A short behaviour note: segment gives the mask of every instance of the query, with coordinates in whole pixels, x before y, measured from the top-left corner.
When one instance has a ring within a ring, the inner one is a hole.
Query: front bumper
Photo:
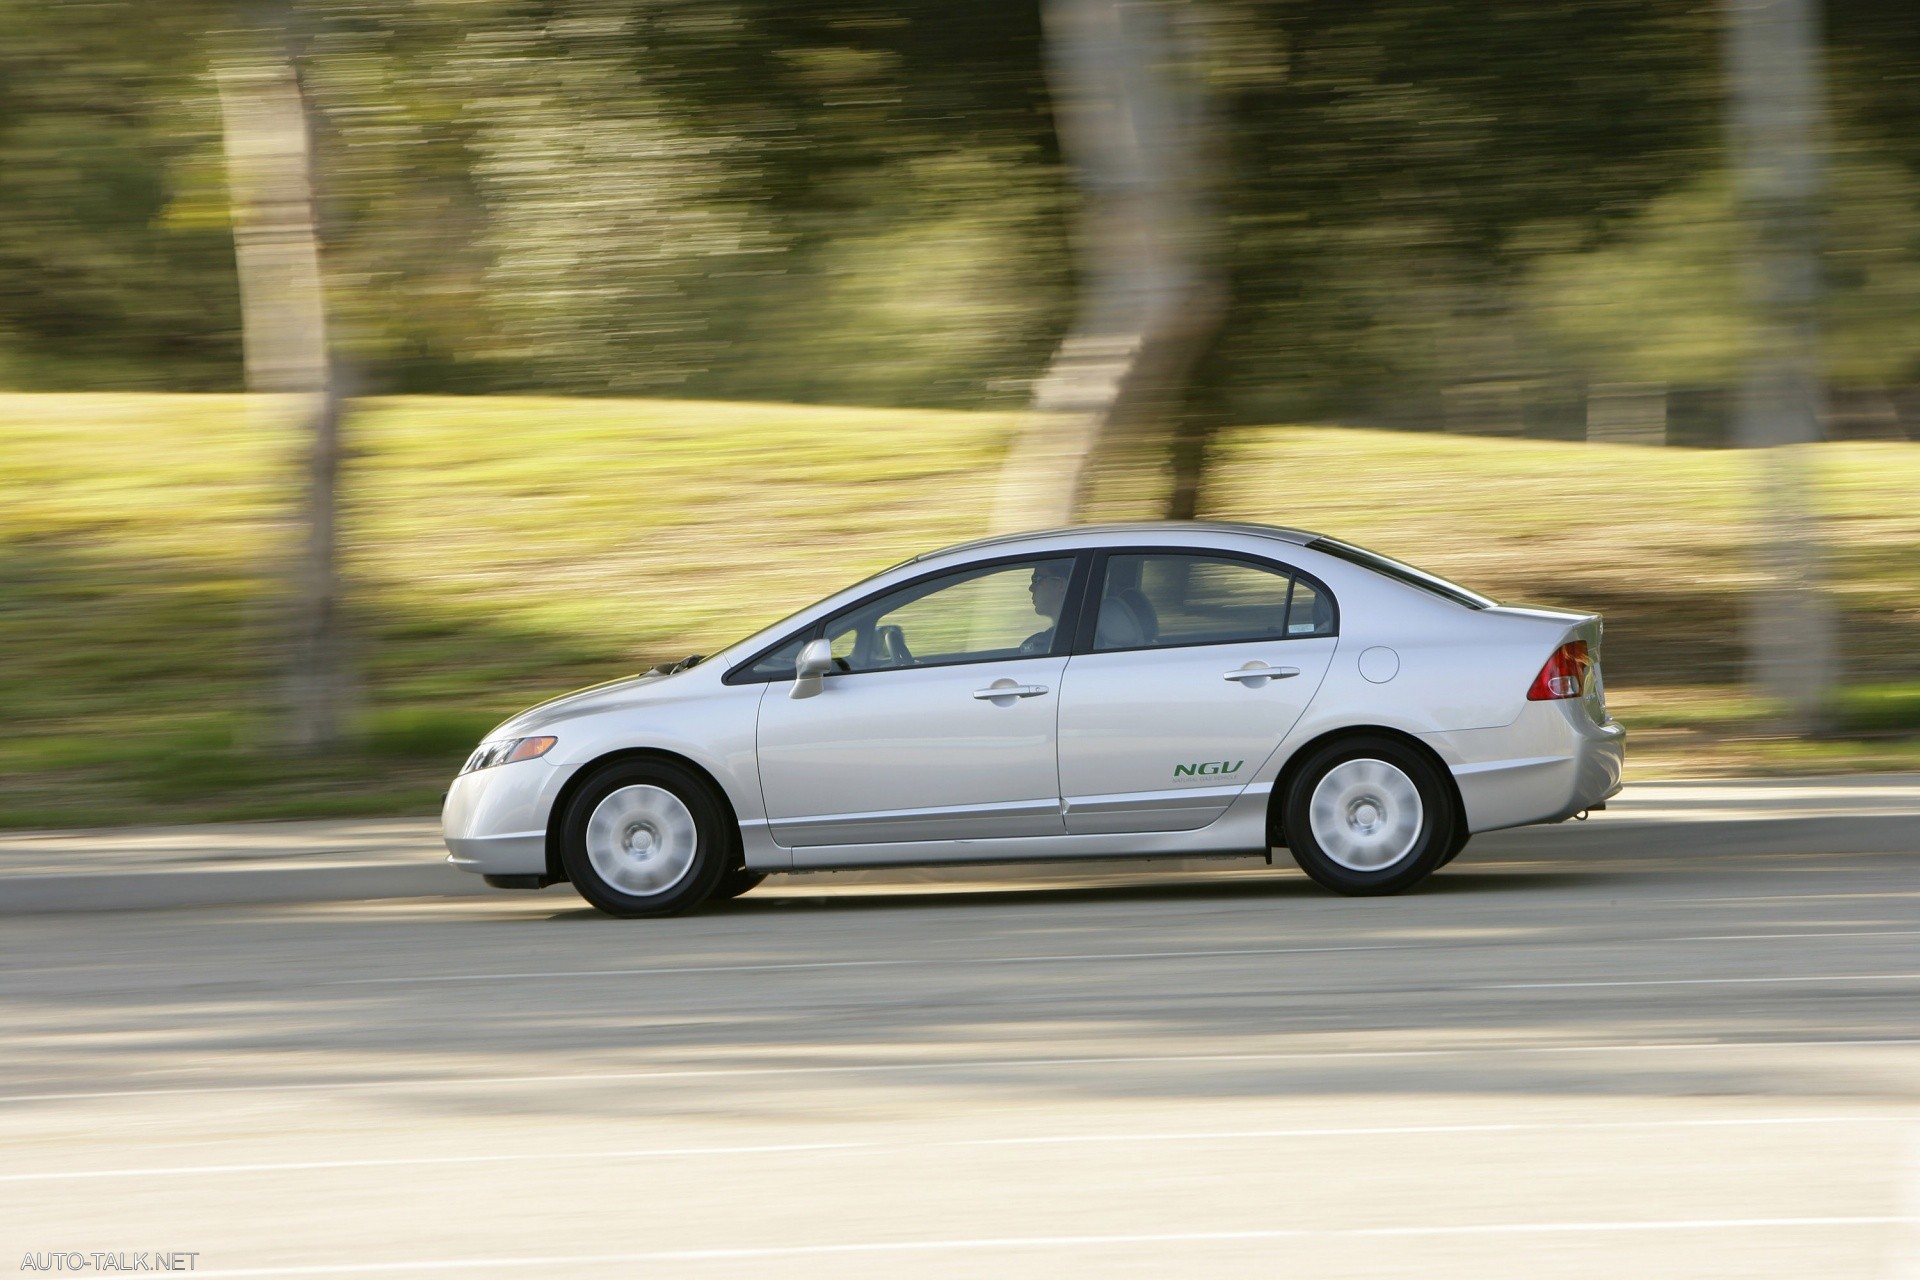
[[[552,765],[543,758],[478,770],[455,778],[443,805],[442,829],[451,865],[482,875],[538,875],[547,872],[546,841],[548,820],[559,792],[573,770]]]
[[[1477,833],[1517,826],[1561,821],[1603,802],[1621,789],[1626,731],[1617,723],[1595,724],[1579,701],[1532,702],[1513,724],[1502,728],[1424,735],[1448,763],[1459,789],[1470,832]]]

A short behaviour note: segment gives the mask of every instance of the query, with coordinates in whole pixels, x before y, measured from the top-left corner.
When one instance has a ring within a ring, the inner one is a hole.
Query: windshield
[[[1332,539],[1321,537],[1307,544],[1309,548],[1369,569],[1470,608],[1483,609],[1493,607],[1499,602],[1445,579],[1376,553]]]

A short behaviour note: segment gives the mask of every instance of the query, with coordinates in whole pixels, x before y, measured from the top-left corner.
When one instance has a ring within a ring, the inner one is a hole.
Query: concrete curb
[[[0,877],[0,917],[11,915],[104,912],[285,903],[474,896],[493,892],[478,878],[445,865],[424,864],[419,866],[340,866],[141,870],[120,874],[90,873]]]

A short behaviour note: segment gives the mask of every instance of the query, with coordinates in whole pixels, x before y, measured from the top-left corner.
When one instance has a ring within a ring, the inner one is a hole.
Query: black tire
[[[750,891],[762,883],[767,877],[768,873],[751,871],[742,866],[736,866],[725,874],[711,895],[711,900],[729,900],[740,896]]]
[[[1455,860],[1467,845],[1471,837],[1463,816],[1456,815],[1454,833],[1446,852],[1438,865],[1443,868]]]
[[[725,805],[705,779],[669,761],[617,761],[594,773],[570,801],[563,821],[561,855],[567,875],[581,896],[604,913],[621,918],[667,916],[690,910],[709,898],[740,857],[738,832]]]
[[[1288,848],[1303,871],[1320,885],[1346,896],[1385,895],[1407,890],[1442,865],[1455,843],[1456,809],[1451,786],[1427,756],[1398,740],[1384,737],[1355,737],[1333,742],[1317,750],[1293,776],[1284,797],[1283,822]],[[1335,770],[1351,765],[1335,781],[1325,801],[1336,809],[1341,787],[1349,798],[1345,814],[1322,814],[1327,838],[1339,846],[1330,852],[1316,833],[1312,806],[1317,789]],[[1386,859],[1375,866],[1364,865],[1374,857]],[[1417,809],[1410,801],[1409,788],[1418,797]]]

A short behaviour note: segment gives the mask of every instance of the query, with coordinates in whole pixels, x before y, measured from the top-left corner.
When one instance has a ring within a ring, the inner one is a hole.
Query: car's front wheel
[[[751,871],[742,866],[733,868],[720,881],[712,895],[714,900],[729,900],[740,896],[759,886],[767,877],[766,873]]]
[[[562,859],[571,882],[587,901],[607,914],[625,918],[670,915],[692,909],[710,896],[735,859],[737,836],[710,785],[690,771],[664,761],[629,761],[610,765],[595,773],[570,801],[562,829]]]
[[[1314,881],[1341,894],[1358,896],[1397,893],[1417,884],[1446,860],[1456,828],[1452,790],[1434,765],[1417,751],[1390,738],[1352,738],[1322,747],[1293,777],[1284,798],[1284,826],[1289,848],[1298,864]]]

